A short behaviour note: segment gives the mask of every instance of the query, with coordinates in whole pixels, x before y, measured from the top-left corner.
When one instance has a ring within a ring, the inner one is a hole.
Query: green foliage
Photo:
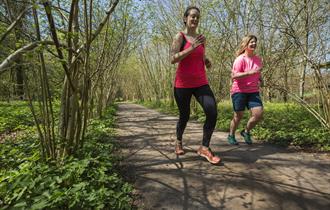
[[[158,102],[158,103],[154,101],[138,101],[137,103],[143,104],[145,106],[149,108],[156,109],[165,113],[169,114],[173,114],[177,115],[179,112],[177,106],[171,107],[170,103],[169,102],[165,100],[162,100]]]
[[[60,163],[53,163],[47,164],[41,160],[39,145],[35,143],[38,139],[27,136],[13,143],[8,141],[4,143],[0,144],[0,165],[5,167],[0,167],[0,209],[117,209],[131,209],[132,197],[131,199],[132,186],[123,180],[117,170],[117,164],[119,159],[114,153],[116,148],[113,141],[114,131],[114,119],[115,107],[110,107],[106,112],[103,119],[92,119],[85,140],[85,146],[77,152],[78,156],[69,156]]]
[[[0,102],[0,134],[5,133],[9,133],[14,131],[29,130],[33,131],[35,128],[35,124],[34,119],[29,106],[28,102],[24,101],[12,101],[8,103],[6,102]],[[55,117],[59,115],[58,114],[60,103],[59,101],[54,101],[53,104],[53,108]],[[39,112],[40,111],[38,106],[37,103],[34,103],[34,107],[37,116],[41,123]]]
[[[12,102],[8,103],[4,102],[0,102],[0,134],[5,132],[9,132],[17,130],[23,130],[27,128],[25,127],[33,126],[34,122],[33,117],[29,108],[27,102]]]
[[[265,106],[264,120],[254,129],[254,135],[259,139],[263,139],[270,142],[286,146],[290,144],[298,146],[309,147],[316,147],[322,150],[326,150],[326,147],[330,145],[330,131],[324,129],[316,119],[307,111],[298,105],[294,104],[276,103],[277,104],[270,103],[266,103]]]
[[[30,141],[32,140],[34,136],[32,131],[27,131],[21,135],[15,136],[15,141],[12,141],[10,137],[5,139],[7,140],[2,143],[0,143],[0,158],[1,168],[0,170],[9,170],[12,168],[17,168],[21,164],[28,160],[32,159],[38,156],[39,154],[35,152],[36,148],[38,147],[36,141]]]
[[[324,151],[330,151],[330,131],[322,128],[319,122],[307,111],[299,105],[291,103],[264,103],[264,119],[253,129],[252,133],[254,138],[260,140],[284,146],[292,145],[299,146],[306,148],[313,148]],[[226,101],[218,104],[218,110],[217,129],[225,132],[229,132],[230,122],[233,116],[232,102]],[[159,110],[163,110],[168,113],[177,114],[177,108],[170,108],[168,102],[160,102],[160,105],[154,102],[144,102],[145,105],[151,108],[158,108]],[[205,121],[205,116],[200,106],[199,106],[196,113],[192,117],[201,122]],[[243,129],[247,122],[248,118],[248,112],[247,110],[238,128],[238,131]]]

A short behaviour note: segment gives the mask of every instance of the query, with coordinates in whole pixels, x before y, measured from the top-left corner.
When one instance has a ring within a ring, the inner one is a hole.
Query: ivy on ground
[[[77,152],[75,156],[69,156],[60,162],[46,163],[41,160],[37,138],[33,135],[23,135],[14,141],[6,139],[0,146],[0,209],[117,209],[132,209],[132,186],[123,180],[117,169],[119,158],[115,155],[116,147],[113,140],[114,136],[114,107],[109,107],[102,119],[96,119],[91,121],[88,134],[86,135],[84,148]]]

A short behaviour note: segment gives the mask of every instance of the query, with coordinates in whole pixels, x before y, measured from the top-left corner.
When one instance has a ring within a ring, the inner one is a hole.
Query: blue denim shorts
[[[253,93],[235,93],[231,96],[234,110],[235,112],[240,111],[244,111],[246,106],[247,109],[250,109],[254,107],[261,107],[263,106],[259,92],[255,92]]]

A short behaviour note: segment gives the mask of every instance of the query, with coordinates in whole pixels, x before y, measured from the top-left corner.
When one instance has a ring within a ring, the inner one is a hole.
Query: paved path
[[[177,157],[174,153],[175,127],[177,117],[165,115],[139,105],[123,103],[119,105],[118,120],[118,139],[123,146],[123,153],[125,157],[123,164],[126,168],[130,177],[134,182],[140,198],[139,204],[141,209],[169,209],[173,210],[216,209],[241,210],[330,210],[330,159],[328,154],[317,154],[296,152],[266,144],[256,143],[250,146],[242,143],[238,146],[229,145],[226,141],[226,133],[216,131],[211,142],[212,149],[223,158],[223,163],[218,166],[211,165],[203,159],[197,156],[196,151],[201,142],[202,134],[202,124],[189,121],[184,137],[184,146],[187,152],[184,156]]]

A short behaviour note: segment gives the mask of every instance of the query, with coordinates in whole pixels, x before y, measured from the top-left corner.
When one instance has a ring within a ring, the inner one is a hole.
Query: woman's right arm
[[[251,70],[244,72],[232,72],[232,79],[234,79],[243,78],[257,73],[261,71],[259,69],[257,70]]]
[[[203,36],[200,36],[196,38],[190,47],[180,52],[181,45],[183,41],[183,37],[182,37],[181,33],[177,33],[173,40],[171,52],[171,65],[180,61],[190,54],[193,50],[201,44],[204,43],[205,39]]]
[[[231,77],[233,79],[237,79],[246,77],[260,72],[261,69],[253,70],[252,69],[248,70],[244,70],[243,67],[244,69],[243,59],[239,59],[237,57],[235,61],[234,62]]]

